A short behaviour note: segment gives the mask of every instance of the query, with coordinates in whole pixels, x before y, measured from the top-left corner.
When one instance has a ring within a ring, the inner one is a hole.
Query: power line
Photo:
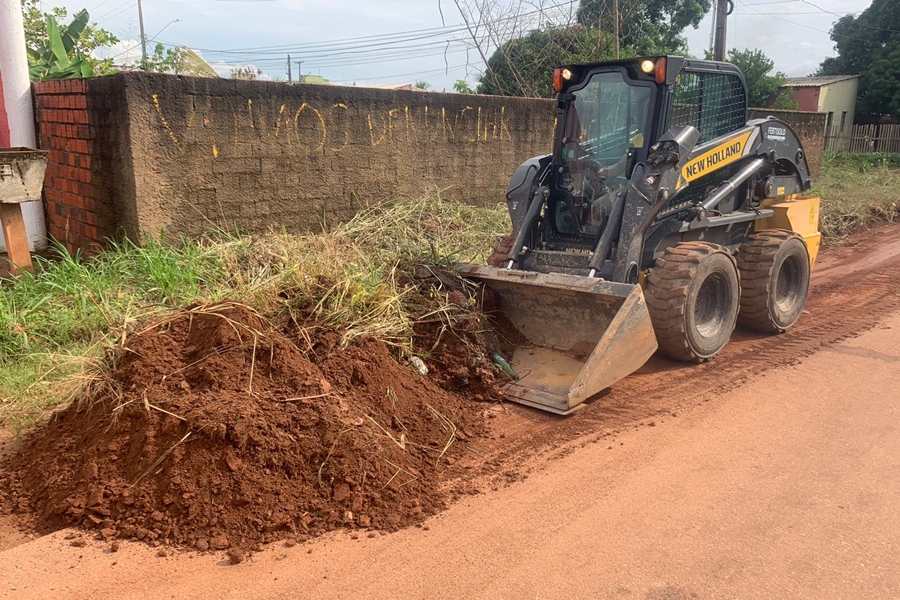
[[[89,12],[91,12],[91,13],[95,11],[99,8],[111,0],[104,0],[92,8]]]
[[[101,22],[107,20],[109,16],[123,8],[127,6],[129,8],[134,5],[136,0],[126,0],[126,1],[100,16],[96,18],[96,22]]]
[[[223,54],[244,54],[248,53],[259,54],[277,53],[282,54],[288,51],[299,52],[305,52],[313,48],[332,48],[344,45],[378,40],[391,37],[404,38],[395,40],[395,42],[412,41],[452,33],[464,32],[467,28],[462,25],[414,30],[367,36],[289,45],[267,46],[218,50],[205,48],[195,48],[203,52]],[[489,23],[493,25],[530,16],[541,15],[546,16],[547,11],[571,6],[580,0],[569,0],[540,9],[506,17],[498,18]]]
[[[812,6],[825,13],[840,17],[845,16],[829,10],[827,10],[808,0],[799,0],[808,5]],[[857,20],[854,24],[872,29],[894,33],[900,33],[900,31],[896,30],[888,29],[862,23]]]
[[[820,15],[823,13],[817,12],[789,12],[767,13],[757,11],[755,12],[733,12],[732,15],[752,15],[769,16],[774,14],[783,15],[781,16],[790,15],[796,16],[799,15]],[[844,15],[849,14],[854,14],[852,13],[844,13]]]
[[[828,34],[833,37],[839,37],[841,38],[864,42],[871,42],[872,40],[843,35],[812,27],[785,19],[781,18],[770,13],[766,13],[753,9],[741,0],[738,0],[742,5],[752,10],[761,16],[765,16],[791,25],[822,33]]]

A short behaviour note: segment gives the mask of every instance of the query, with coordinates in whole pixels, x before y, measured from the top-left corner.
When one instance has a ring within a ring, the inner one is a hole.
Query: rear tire
[[[738,313],[740,294],[739,279],[735,261],[726,248],[712,243],[696,241],[680,243],[666,250],[663,256],[657,260],[648,277],[644,293],[660,349],[674,359],[690,362],[703,362],[712,358],[727,344],[734,329]]]
[[[514,242],[513,234],[509,234],[502,237],[493,247],[492,253],[487,261],[488,265],[496,267],[506,267],[511,257],[511,253]]]
[[[740,273],[742,290],[739,322],[742,326],[764,333],[782,333],[796,323],[803,311],[807,299],[810,276],[809,254],[804,240],[797,233],[784,230],[764,230],[750,236],[740,247],[737,260]]]

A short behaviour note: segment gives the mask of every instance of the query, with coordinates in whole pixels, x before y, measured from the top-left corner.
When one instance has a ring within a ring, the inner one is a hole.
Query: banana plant
[[[76,14],[73,21],[61,32],[54,16],[48,14],[46,19],[47,35],[47,40],[36,49],[28,48],[29,69],[31,80],[36,81],[92,77],[94,73],[93,68],[76,49],[76,42],[88,24],[89,14],[87,10],[83,10]]]

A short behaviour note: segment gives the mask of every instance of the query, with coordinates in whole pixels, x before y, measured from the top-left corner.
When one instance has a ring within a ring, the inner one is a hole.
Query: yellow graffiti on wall
[[[157,94],[153,94],[152,99],[155,109],[165,130],[178,149],[182,152],[184,151],[179,142],[178,138],[172,130],[162,112],[158,96]]]
[[[442,106],[396,106],[382,109],[362,110],[340,102],[318,107],[308,102],[291,105],[285,102],[271,103],[247,98],[246,112],[233,105],[223,107],[225,114],[231,111],[232,121],[228,126],[213,122],[213,115],[221,115],[214,105],[217,101],[228,102],[224,98],[210,97],[202,109],[193,108],[181,118],[182,126],[173,126],[158,95],[152,94],[151,99],[163,131],[183,154],[186,145],[205,144],[214,159],[233,153],[237,155],[241,144],[276,143],[314,153],[339,153],[351,147],[374,147],[441,142],[453,142],[469,144],[502,143],[513,141],[505,105],[452,107]],[[231,134],[232,145],[219,143],[215,138]],[[201,111],[203,128],[195,127],[195,112]],[[536,126],[545,129],[546,125],[540,120]],[[548,145],[552,131],[547,132]]]

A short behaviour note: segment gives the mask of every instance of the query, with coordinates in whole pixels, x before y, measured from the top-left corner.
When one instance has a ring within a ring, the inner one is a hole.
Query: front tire
[[[797,233],[784,230],[764,230],[750,236],[741,246],[738,255],[738,266],[740,271],[742,291],[739,322],[742,326],[764,333],[782,333],[796,323],[803,311],[807,299],[810,277],[810,266],[808,250],[805,242]]]
[[[666,250],[663,256],[657,260],[648,277],[644,293],[660,349],[674,359],[689,362],[704,362],[717,355],[729,341],[737,320],[740,297],[740,286],[736,262],[726,248],[712,243],[696,241],[680,243]]]

